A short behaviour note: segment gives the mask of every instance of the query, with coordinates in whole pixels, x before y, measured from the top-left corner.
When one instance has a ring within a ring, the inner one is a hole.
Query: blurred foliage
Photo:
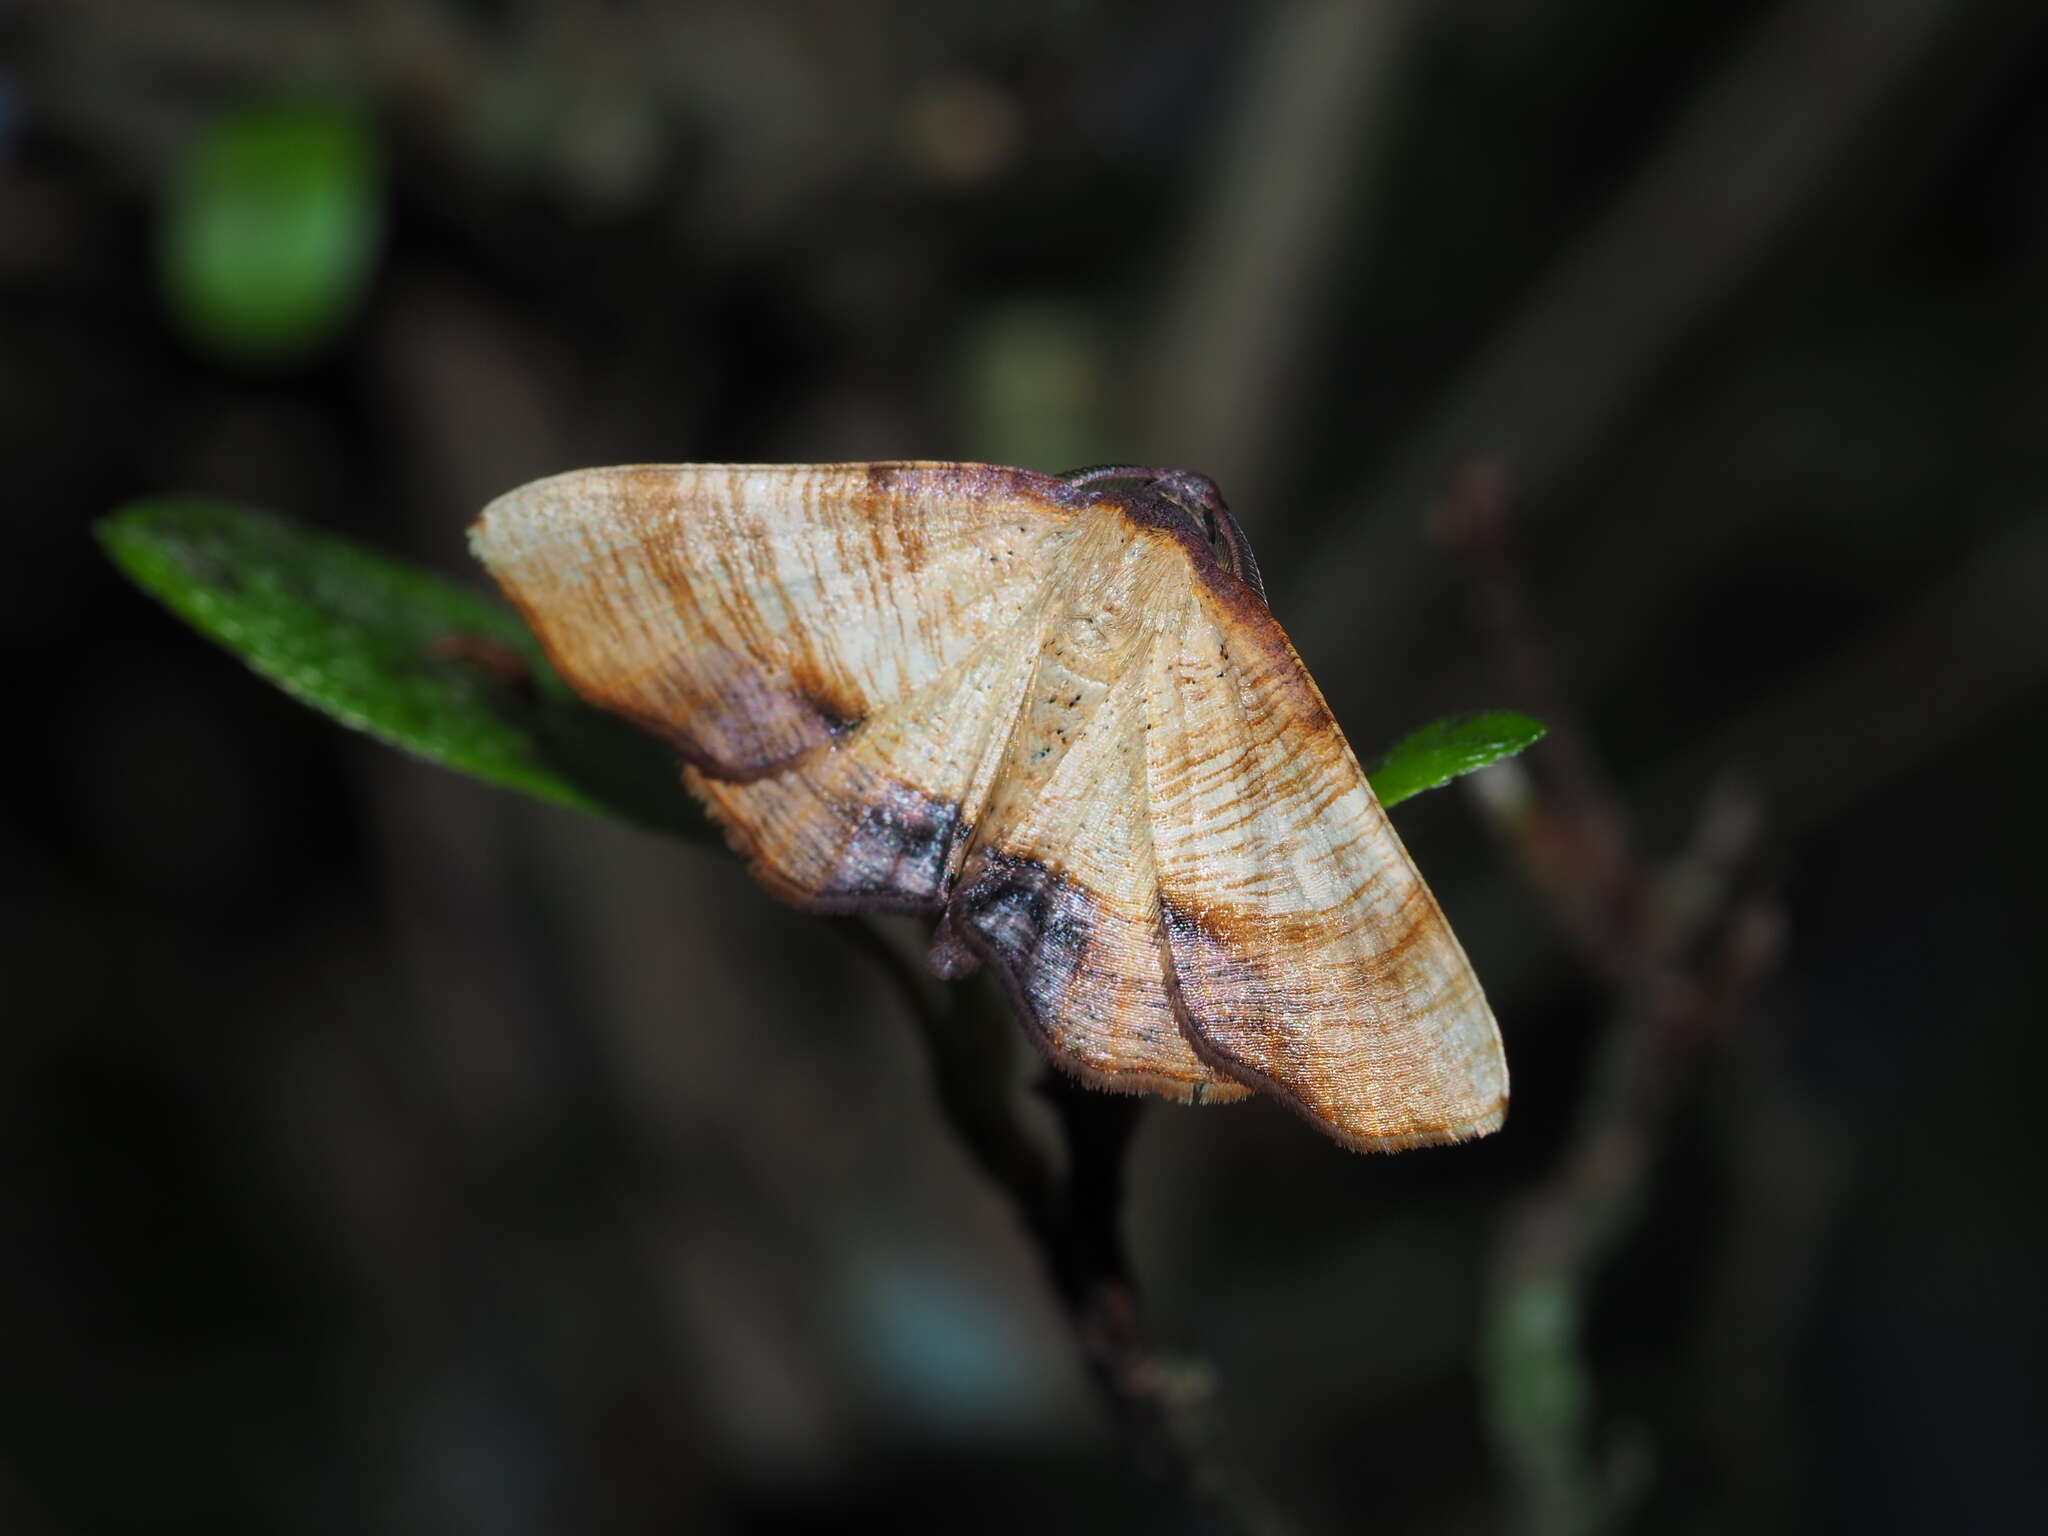
[[[286,691],[336,720],[420,757],[551,803],[609,814],[699,840],[717,837],[680,788],[670,755],[652,739],[583,704],[560,680],[519,618],[502,606],[422,570],[259,512],[214,501],[164,499],[133,504],[102,520],[97,532],[110,557],[135,584]],[[1542,736],[1543,726],[1523,715],[1496,712],[1439,721],[1398,742],[1371,771],[1374,788],[1388,806],[1521,750]]]
[[[965,338],[965,396],[972,408],[971,430],[977,457],[994,462],[1049,470],[1116,461],[1119,447],[1105,385],[1112,371],[1100,325],[1080,306],[1045,300],[1019,300],[985,314]]]
[[[375,261],[380,234],[382,190],[376,146],[363,116],[345,107],[308,104],[229,109],[200,132],[171,186],[161,229],[161,266],[167,304],[179,324],[198,342],[227,358],[261,364],[303,356],[338,334],[358,305]]]

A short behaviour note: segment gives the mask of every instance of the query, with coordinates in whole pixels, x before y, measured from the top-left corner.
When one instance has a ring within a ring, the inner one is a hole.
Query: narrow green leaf
[[[160,263],[166,298],[175,320],[202,346],[245,362],[280,362],[300,357],[331,337],[347,321],[368,281],[379,241],[382,193],[374,140],[360,113],[327,104],[239,108],[218,118],[198,136],[172,184],[161,231]]]
[[[109,556],[130,579],[281,688],[345,724],[422,757],[556,804],[612,814],[704,841],[716,838],[682,787],[672,754],[648,736],[580,702],[556,676],[521,621],[504,606],[422,570],[258,512],[205,500],[158,500],[132,504],[103,520],[96,531]]]
[[[1388,806],[1521,751],[1543,737],[1548,728],[1531,717],[1510,711],[1492,711],[1448,718],[1429,724],[1398,742],[1369,771],[1368,777],[1381,803]]]

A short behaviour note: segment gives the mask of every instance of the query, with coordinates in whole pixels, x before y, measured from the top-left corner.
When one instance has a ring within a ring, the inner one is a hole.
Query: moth
[[[1201,1103],[1270,1093],[1349,1148],[1389,1151],[1483,1136],[1503,1123],[1508,1078],[1497,1026],[1467,958],[1377,800],[1327,705],[1267,605],[1255,557],[1213,482],[1195,473],[1116,465],[1058,476],[973,463],[629,466],[576,471],[526,485],[492,502],[471,530],[472,547],[577,693],[668,741],[683,761],[682,775],[763,887],[814,912],[874,909],[936,918],[930,963],[944,977],[991,966],[1037,1047],[1059,1068],[1094,1087]]]

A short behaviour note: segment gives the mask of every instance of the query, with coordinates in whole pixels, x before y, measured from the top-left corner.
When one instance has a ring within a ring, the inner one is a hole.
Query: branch
[[[1744,879],[1761,834],[1761,809],[1750,793],[1730,784],[1708,797],[1689,848],[1660,870],[1632,851],[1630,822],[1564,696],[1547,644],[1535,625],[1513,560],[1505,482],[1497,471],[1471,468],[1458,479],[1432,530],[1465,566],[1477,620],[1504,680],[1549,717],[1552,735],[1528,762],[1501,764],[1471,781],[1482,809],[1532,884],[1550,899],[1570,940],[1609,993],[1610,1016],[1596,1047],[1592,1086],[1559,1166],[1507,1217],[1488,1290],[1483,1363],[1490,1431],[1514,1484],[1514,1517],[1533,1536],[1593,1532],[1611,1525],[1627,1498],[1625,1464],[1595,1454],[1593,1386],[1581,1339],[1588,1295],[1602,1263],[1627,1235],[1649,1197],[1663,1128],[1686,1071],[1748,1001],[1775,961],[1780,930],[1776,904]]]
[[[1200,1366],[1162,1359],[1147,1340],[1122,1235],[1126,1159],[1145,1101],[1088,1090],[1049,1068],[1038,1089],[1057,1115],[1064,1161],[1025,1125],[1011,1094],[1010,1052],[1014,1033],[987,1002],[988,989],[975,983],[946,989],[924,975],[870,918],[843,918],[834,924],[842,935],[877,964],[908,1009],[927,1053],[942,1114],[967,1154],[1009,1199],[1034,1246],[1068,1320],[1091,1380],[1141,1468],[1175,1495],[1194,1530],[1224,1536],[1281,1529],[1196,1424],[1207,1390]]]

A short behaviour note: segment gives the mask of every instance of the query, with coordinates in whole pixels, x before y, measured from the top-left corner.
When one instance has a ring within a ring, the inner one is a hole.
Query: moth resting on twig
[[[986,962],[1001,975],[1034,1042],[1053,1063],[1092,1086],[1198,1102],[1272,1093],[1348,1147],[1389,1151],[1485,1135],[1503,1123],[1508,1079],[1496,1024],[1466,957],[1387,819],[1324,700],[1266,605],[1256,563],[1214,485],[1200,474],[1118,466],[1058,476],[986,465],[911,462],[843,465],[619,467],[564,473],[495,500],[471,529],[472,546],[580,695],[666,739],[684,759],[683,776],[764,887],[817,912],[877,909],[937,917],[931,965],[951,977]]]

